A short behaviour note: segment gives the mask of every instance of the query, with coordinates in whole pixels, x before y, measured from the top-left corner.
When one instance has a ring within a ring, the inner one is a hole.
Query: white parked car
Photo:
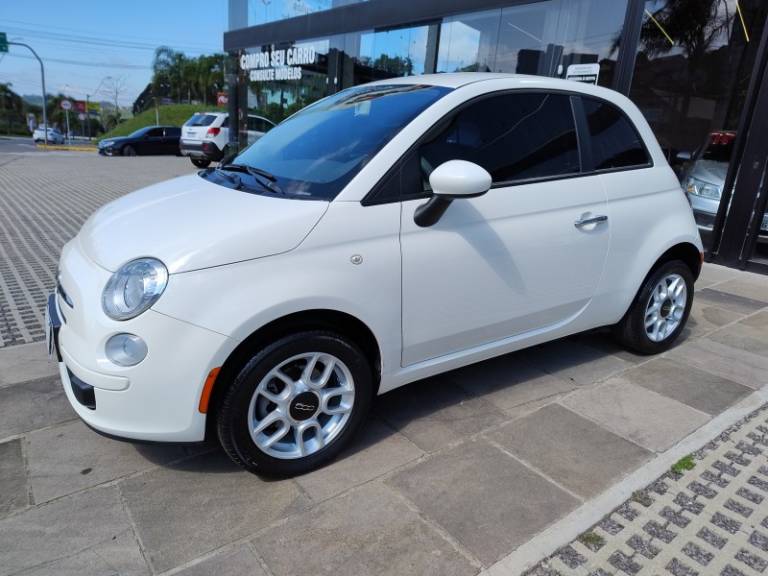
[[[563,80],[509,75],[461,73],[393,79],[347,89],[314,104],[275,127],[230,164],[154,185],[119,199],[95,212],[62,253],[57,293],[49,299],[51,351],[57,355],[64,388],[75,411],[90,427],[107,434],[139,440],[198,441],[214,433],[232,459],[251,471],[283,475],[307,471],[337,454],[359,427],[375,395],[442,372],[592,328],[612,325],[621,343],[644,355],[668,350],[686,324],[702,259],[702,246],[689,204],[642,114],[626,97],[607,89]]]
[[[47,137],[48,143],[55,144],[63,144],[65,140],[65,136],[57,129],[50,126],[47,130]],[[33,141],[36,143],[41,143],[45,142],[46,134],[46,129],[44,125],[40,125],[33,132]]]
[[[194,165],[203,168],[209,166],[212,161],[220,161],[225,155],[225,151],[229,141],[229,114],[219,112],[205,112],[203,113],[196,113],[183,125],[180,142],[180,150],[182,155],[189,156]],[[249,143],[256,141],[275,125],[269,120],[257,115],[249,115],[247,122]]]

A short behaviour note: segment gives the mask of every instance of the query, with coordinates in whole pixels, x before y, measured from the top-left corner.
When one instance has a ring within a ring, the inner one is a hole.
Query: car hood
[[[122,137],[114,137],[106,138],[99,142],[99,146],[103,146],[107,142],[114,144],[125,142],[133,140],[133,138],[126,136]]]
[[[171,273],[184,272],[288,252],[299,245],[326,211],[329,203],[325,201],[302,200],[260,195],[231,189],[209,182],[194,174],[159,183],[129,194],[102,207],[87,220],[78,235],[83,251],[100,266],[113,272],[130,260],[141,257],[154,257],[160,259]]]
[[[690,173],[691,176],[706,182],[722,187],[728,170],[728,163],[709,160],[697,160]]]

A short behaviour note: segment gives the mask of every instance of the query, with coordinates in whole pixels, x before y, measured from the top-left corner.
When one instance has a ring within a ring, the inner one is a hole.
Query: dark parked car
[[[140,129],[125,137],[103,139],[98,145],[99,153],[103,155],[119,155],[128,156],[162,154],[169,154],[180,155],[179,143],[181,132],[180,127],[166,126],[149,126]]]

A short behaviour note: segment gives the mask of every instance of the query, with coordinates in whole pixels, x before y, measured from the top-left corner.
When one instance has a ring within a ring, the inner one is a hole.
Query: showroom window
[[[575,126],[569,96],[560,94],[538,93],[502,94],[480,99],[457,114],[447,129],[421,148],[421,166],[426,180],[433,169],[448,160],[461,159],[479,164],[491,174],[494,183],[579,173],[580,165]]]
[[[642,166],[649,165],[649,159],[640,137],[634,127],[624,114],[611,104],[597,99],[583,97],[582,101],[591,138],[591,148],[593,168],[597,170],[602,170]]]

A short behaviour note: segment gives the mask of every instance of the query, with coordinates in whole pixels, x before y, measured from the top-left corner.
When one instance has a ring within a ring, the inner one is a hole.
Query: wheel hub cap
[[[304,392],[299,394],[295,397],[290,405],[290,416],[297,421],[303,421],[315,415],[319,406],[320,399],[314,392]]]
[[[670,336],[680,326],[686,308],[687,298],[687,287],[684,279],[678,274],[669,274],[661,279],[654,288],[648,301],[645,314],[645,324],[646,334],[652,342],[661,342]]]
[[[249,431],[252,439],[259,449],[273,457],[283,459],[293,459],[308,456],[320,450],[336,438],[346,426],[354,405],[355,393],[354,382],[350,371],[340,359],[330,354],[318,352],[309,352],[291,357],[271,369],[259,383],[251,398],[248,411]]]

